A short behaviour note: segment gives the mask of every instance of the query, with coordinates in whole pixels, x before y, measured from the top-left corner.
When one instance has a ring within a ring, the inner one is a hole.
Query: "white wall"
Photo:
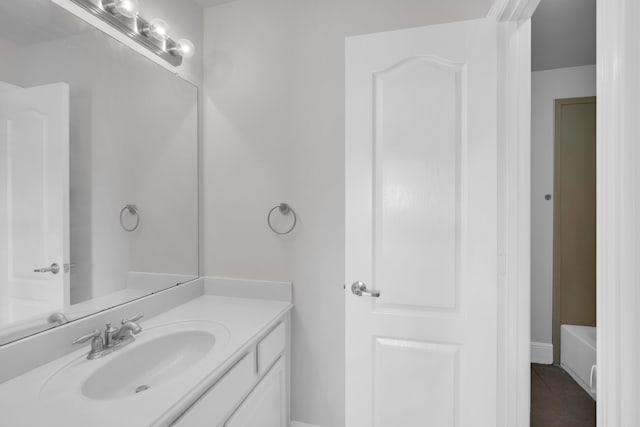
[[[208,9],[205,13],[204,120],[202,191],[202,274],[272,280],[292,280],[294,284],[292,406],[292,415],[295,420],[331,427],[344,425],[344,190],[344,40],[346,36],[485,16],[491,0],[446,0],[240,0]],[[279,238],[268,230],[265,219],[268,210],[280,201],[289,202],[298,212],[300,221],[296,231],[291,237]]]
[[[0,51],[7,55],[7,59],[0,61],[0,80],[11,84],[21,86],[22,84],[23,65],[22,54],[20,47],[8,40],[0,38]]]
[[[553,195],[554,177],[554,100],[564,98],[596,96],[596,66],[585,66],[532,72],[532,218],[531,313],[531,341],[552,344],[553,242],[553,200],[547,201],[543,198],[547,194]]]

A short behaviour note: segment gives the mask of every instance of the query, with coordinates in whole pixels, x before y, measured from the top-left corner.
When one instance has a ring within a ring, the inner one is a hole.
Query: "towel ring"
[[[120,223],[123,229],[128,232],[133,232],[139,227],[140,223],[140,217],[138,211],[137,205],[126,205],[120,212]],[[130,215],[134,215],[136,218],[136,222],[134,226],[130,228],[125,225],[123,217],[124,213],[128,211]]]
[[[280,203],[280,204],[273,207],[269,212],[267,216],[267,222],[270,229],[275,233],[279,235],[285,235],[291,233],[296,226],[297,222],[297,216],[295,212],[288,204],[284,203]],[[291,227],[287,231],[283,232],[276,230],[272,224],[271,219],[272,214],[277,208],[282,215],[288,215],[290,212],[293,216],[293,223]]]

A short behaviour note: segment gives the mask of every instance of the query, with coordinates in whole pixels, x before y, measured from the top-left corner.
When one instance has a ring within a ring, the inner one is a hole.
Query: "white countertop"
[[[53,397],[42,394],[41,390],[49,378],[71,363],[97,366],[108,362],[110,358],[135,346],[135,342],[111,355],[95,360],[84,359],[89,349],[88,344],[76,351],[1,384],[0,389],[0,424],[13,427],[29,427],[45,425],[122,427],[163,426],[168,425],[223,374],[246,350],[248,346],[277,322],[292,306],[289,302],[204,295],[142,322],[141,341],[146,329],[177,321],[196,320],[220,323],[229,331],[229,340],[207,356],[206,362],[199,363],[181,375],[143,393],[116,400],[92,400],[76,392],[62,392]]]

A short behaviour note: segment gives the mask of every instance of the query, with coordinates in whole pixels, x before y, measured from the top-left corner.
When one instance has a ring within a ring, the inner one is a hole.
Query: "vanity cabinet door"
[[[287,345],[287,333],[285,323],[281,323],[262,339],[257,346],[258,371],[260,376],[266,372],[280,356],[284,351]]]
[[[289,422],[287,414],[287,396],[286,373],[284,358],[282,356],[269,371],[226,423],[224,427],[287,427]]]
[[[249,391],[256,381],[256,364],[255,353],[250,353],[242,359],[214,385],[176,421],[172,425],[172,427],[216,427],[221,426],[228,415]]]

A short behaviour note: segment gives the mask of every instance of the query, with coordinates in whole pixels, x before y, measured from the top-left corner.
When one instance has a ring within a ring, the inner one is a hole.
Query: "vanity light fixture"
[[[141,29],[142,34],[153,39],[164,42],[169,38],[170,28],[168,24],[164,20],[160,19],[153,19],[146,25]]]
[[[70,0],[98,18],[114,27],[130,38],[162,58],[173,66],[178,66],[182,64],[183,58],[191,58],[195,52],[195,46],[188,39],[180,39],[176,42],[170,36],[170,27],[163,19],[145,20],[139,13],[139,0]]]
[[[113,14],[118,14],[130,19],[136,17],[139,12],[139,0],[106,0],[102,2],[105,9]]]
[[[190,40],[186,39],[181,39],[168,51],[174,55],[178,55],[184,58],[189,58],[193,56],[195,51],[195,46]]]

